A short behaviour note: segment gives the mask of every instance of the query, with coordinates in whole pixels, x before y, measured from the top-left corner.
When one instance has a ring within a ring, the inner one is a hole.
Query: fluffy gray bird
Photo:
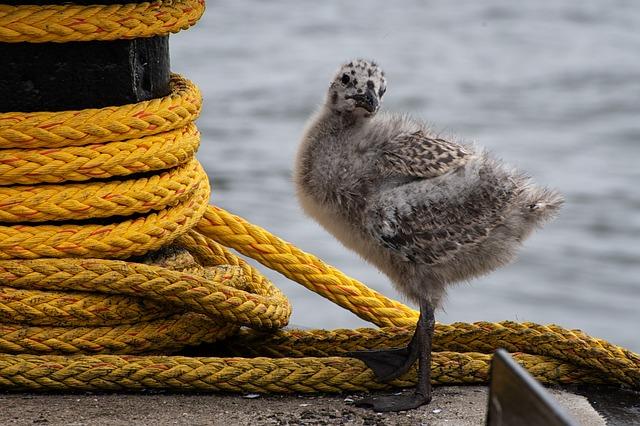
[[[415,393],[364,399],[358,403],[380,411],[397,411],[415,408],[431,401],[430,364],[435,309],[441,304],[447,285],[484,274],[512,260],[518,247],[536,226],[553,217],[563,202],[558,192],[536,186],[523,174],[505,166],[476,147],[441,138],[430,131],[426,124],[403,115],[377,113],[387,87],[384,73],[373,61],[355,60],[342,66],[331,83],[324,103],[310,121],[304,133],[296,162],[295,181],[300,202],[306,213],[315,219],[347,247],[355,251],[386,274],[400,292],[419,305],[420,315],[412,340],[406,348],[356,352],[349,355],[363,360],[381,382],[391,380],[403,374],[418,360],[418,382]]]

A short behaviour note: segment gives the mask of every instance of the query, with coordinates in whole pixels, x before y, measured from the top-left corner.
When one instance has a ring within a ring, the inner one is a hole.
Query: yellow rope
[[[26,219],[30,222],[63,221],[72,217],[77,220],[115,216],[124,216],[161,209],[168,205],[174,205],[182,201],[193,193],[198,183],[205,175],[201,165],[194,159],[185,164],[151,176],[128,180],[106,181],[92,181],[85,183],[74,184],[25,186],[14,187],[10,186],[0,186],[0,222],[17,223]]]
[[[194,124],[189,124],[183,128],[141,138],[109,143],[76,147],[23,149],[3,149],[0,158],[0,185],[47,183],[56,183],[68,180],[81,181],[97,178],[105,178],[165,169],[182,164],[193,157],[199,145],[199,134]]]
[[[231,324],[218,324],[205,316],[190,313],[146,322],[99,327],[36,327],[4,325],[0,326],[1,337],[0,342],[0,351],[7,353],[98,353],[128,354],[143,353],[157,350],[172,352],[185,346],[206,342],[211,342],[229,336],[235,329]]]
[[[0,259],[32,259],[44,257],[61,258],[75,257],[124,258],[141,255],[166,245],[195,225],[205,211],[209,193],[208,181],[199,182],[192,196],[179,204],[145,216],[102,225],[103,224],[24,225],[0,226]]]
[[[163,389],[250,392],[340,392],[411,386],[416,378],[413,370],[390,384],[378,384],[362,362],[342,356],[349,351],[406,345],[418,315],[415,311],[372,290],[318,259],[243,219],[208,204],[210,184],[195,156],[200,137],[194,123],[201,109],[200,93],[192,83],[176,75],[171,80],[172,93],[164,98],[117,107],[77,111],[0,114],[0,388],[8,389],[103,390],[156,388]],[[502,346],[543,383],[606,383],[640,388],[640,356],[580,332],[551,325],[477,322],[436,325],[432,372],[434,384],[485,383],[492,351]],[[200,1],[175,1],[115,6],[0,6],[0,41],[60,41],[121,38],[163,34],[193,24],[205,5]],[[228,249],[254,259],[381,328],[346,330],[283,330],[292,310],[285,296],[255,268]],[[171,355],[195,346],[198,353],[236,355],[232,358]]]
[[[391,300],[315,257],[282,240],[265,230],[219,208],[211,206],[197,226],[197,230],[226,246],[235,249],[240,253],[255,259],[268,267],[301,284],[362,318],[379,326],[414,326],[419,315],[415,311],[396,301]]]
[[[201,313],[216,319],[220,319],[258,328],[272,329],[285,326],[291,312],[288,303],[283,303],[284,298],[278,289],[271,285],[263,290],[264,294],[249,293],[243,289],[252,287],[240,281],[245,278],[237,273],[231,274],[226,271],[209,279],[198,276],[151,265],[102,259],[49,259],[22,261],[0,261],[0,279],[5,285],[20,289],[89,291],[107,294],[122,294],[149,299],[153,301],[168,304],[178,309]]]
[[[406,387],[415,385],[415,372],[410,372],[388,384],[377,383],[372,373],[361,362],[351,358],[333,357],[313,358],[213,358],[174,356],[119,356],[115,355],[69,356],[0,355],[0,387],[17,390],[115,390],[170,389],[185,391],[205,391],[287,393],[346,392],[386,389],[393,387]],[[476,353],[434,352],[432,363],[433,383],[438,384],[473,384],[487,381],[491,355]],[[515,360],[530,368],[533,375],[544,383],[604,383],[605,378],[552,358],[519,353],[514,355]]]
[[[54,148],[85,145],[139,138],[181,128],[192,122],[198,117],[202,102],[200,91],[192,82],[174,74],[170,80],[171,93],[165,97],[122,106],[59,112],[38,112],[26,113],[16,112],[0,113],[0,148]]]
[[[188,28],[198,20],[204,11],[204,0],[159,0],[151,2],[116,5],[92,5],[88,6],[72,5],[43,5],[39,6],[29,5],[18,6],[0,5],[0,42],[27,42],[36,43],[126,39],[164,35]]]

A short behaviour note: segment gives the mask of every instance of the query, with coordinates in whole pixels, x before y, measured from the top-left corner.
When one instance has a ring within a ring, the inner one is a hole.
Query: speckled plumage
[[[303,209],[345,245],[387,274],[397,289],[420,306],[420,315],[414,336],[406,348],[351,353],[350,356],[363,360],[381,381],[388,381],[406,372],[415,361],[419,359],[418,382],[415,394],[363,399],[357,403],[380,411],[397,411],[415,408],[431,401],[430,358],[434,321],[434,309],[441,304],[447,285],[486,273],[512,260],[517,249],[535,227],[553,216],[563,202],[561,196],[554,191],[533,185],[528,177],[505,166],[477,147],[443,139],[436,135],[423,123],[405,116],[377,112],[386,89],[384,74],[374,63],[358,59],[342,66],[330,85],[325,102],[309,123],[304,133],[296,162],[295,179],[298,196]]]
[[[328,92],[327,101],[311,120],[303,136],[296,166],[295,177],[298,195],[304,210],[318,221],[348,247],[353,249],[388,275],[398,290],[415,301],[425,297],[438,305],[448,284],[483,274],[512,260],[518,246],[534,227],[553,215],[563,201],[556,192],[534,186],[526,176],[503,165],[478,148],[444,139],[430,131],[427,125],[404,115],[369,112],[345,104],[343,99],[333,102],[336,91],[342,96],[341,78],[345,65],[337,74]],[[356,61],[366,83],[367,68],[375,68],[375,88],[386,87],[383,75],[377,66],[364,61]]]
[[[380,148],[381,152],[381,158],[379,164],[380,172],[384,175],[390,176],[399,175],[421,178],[433,178],[463,166],[469,159],[469,154],[462,146],[428,134],[423,130],[401,133],[382,144]]]

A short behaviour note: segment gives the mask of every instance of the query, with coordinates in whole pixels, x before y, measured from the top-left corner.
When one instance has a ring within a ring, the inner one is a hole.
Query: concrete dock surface
[[[448,386],[434,388],[434,398],[430,404],[413,411],[380,414],[354,406],[353,401],[362,395],[305,395],[286,396],[272,395],[182,394],[170,393],[68,394],[6,393],[0,394],[0,425],[151,425],[155,426],[174,425],[421,425],[446,425],[467,426],[484,424],[489,390],[483,386]],[[629,391],[620,399],[606,389],[589,391],[603,397],[595,400],[576,393],[557,388],[548,388],[553,396],[580,425],[635,424],[640,417],[638,393]]]

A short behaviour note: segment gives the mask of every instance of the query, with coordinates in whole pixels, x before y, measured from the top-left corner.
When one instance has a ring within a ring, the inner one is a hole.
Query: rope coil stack
[[[392,301],[316,258],[252,224],[208,203],[210,191],[207,176],[195,158],[200,136],[194,124],[202,104],[197,86],[174,74],[169,96],[131,105],[74,111],[0,114],[0,389],[110,390],[155,388],[164,389],[248,392],[342,392],[412,386],[415,370],[389,384],[379,384],[361,361],[341,356],[349,351],[406,345],[418,313],[397,302]],[[534,376],[545,383],[609,383],[640,389],[640,356],[580,332],[551,325],[477,322],[435,326],[432,381],[442,384],[486,382],[491,354],[498,346],[507,348]],[[193,25],[205,9],[203,0],[169,0],[138,4],[101,6],[0,6],[0,42],[58,42],[130,38],[169,34]],[[292,310],[283,294],[254,268],[229,250],[251,257],[381,328],[348,330],[283,330]],[[210,357],[174,355],[188,347],[212,343],[229,357]]]

